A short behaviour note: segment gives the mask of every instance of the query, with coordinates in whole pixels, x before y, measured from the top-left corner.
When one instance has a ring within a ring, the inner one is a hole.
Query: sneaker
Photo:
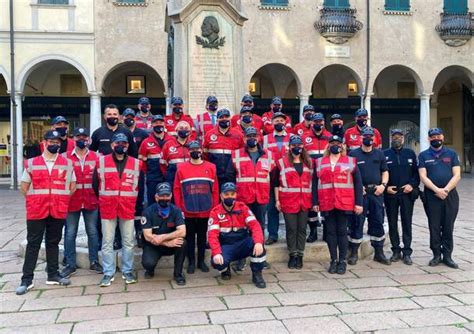
[[[150,271],[146,270],[144,274],[144,278],[147,279],[152,279],[154,276],[154,271]]]
[[[102,279],[99,284],[101,288],[102,287],[107,287],[111,285],[111,284],[114,280],[114,276],[104,275]]]
[[[58,275],[48,278],[46,282],[47,285],[58,285],[67,286],[71,284],[71,282],[68,278],[62,277],[58,274]]]
[[[137,282],[137,278],[136,277],[132,272],[127,272],[129,273],[123,273],[122,275],[122,279],[124,279],[126,284],[133,284]]]
[[[33,282],[21,282],[20,286],[18,286],[15,292],[16,292],[16,295],[23,295],[27,293],[29,291],[34,288],[34,286]]]
[[[182,286],[186,285],[186,280],[183,274],[178,274],[174,276],[174,279],[177,285]]]
[[[69,278],[73,275],[76,274],[76,269],[75,267],[67,266],[60,272],[60,276],[64,278]]]
[[[102,274],[103,272],[103,268],[98,262],[95,262],[91,263],[89,270],[90,269],[92,271],[96,272],[98,274]]]
[[[226,271],[222,272],[221,275],[221,279],[224,280],[230,280],[231,278],[231,273],[230,266],[229,266]]]

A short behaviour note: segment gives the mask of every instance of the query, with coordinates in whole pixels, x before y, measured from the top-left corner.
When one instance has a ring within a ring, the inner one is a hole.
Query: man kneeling
[[[177,207],[171,203],[172,189],[169,183],[165,182],[157,185],[155,197],[156,202],[148,207],[143,213],[141,222],[143,230],[143,235],[145,239],[142,257],[142,264],[145,269],[145,279],[150,279],[154,277],[154,271],[159,259],[163,256],[167,256],[174,255],[174,279],[178,285],[185,285],[186,281],[182,271],[184,261],[186,252],[186,243],[184,239],[186,233],[186,229],[182,211]]]
[[[211,263],[213,267],[221,272],[221,278],[228,281],[231,277],[230,263],[236,261],[250,257],[253,283],[259,288],[265,288],[266,284],[262,276],[262,271],[264,263],[266,259],[263,244],[264,239],[261,227],[251,210],[242,202],[236,200],[236,184],[228,182],[222,186],[220,195],[222,202],[212,209],[208,223],[208,241],[211,249],[212,257]]]

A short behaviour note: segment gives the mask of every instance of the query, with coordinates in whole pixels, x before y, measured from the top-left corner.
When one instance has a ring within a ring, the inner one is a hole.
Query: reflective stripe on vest
[[[170,164],[176,164],[186,162],[190,160],[186,158],[177,158],[175,159],[171,159],[167,162]]]
[[[214,181],[214,180],[210,178],[199,177],[195,177],[193,178],[187,178],[180,181],[180,183],[181,183],[197,180],[203,180],[208,181],[213,183]]]
[[[222,149],[211,149],[207,150],[208,153],[217,154],[231,154],[232,152],[232,150]]]
[[[233,227],[235,228],[227,227],[221,227],[220,230],[221,233],[225,233],[236,232],[242,230],[246,230],[246,228],[244,227]]]
[[[146,156],[148,157],[146,158],[151,159],[159,159],[161,158],[161,154],[150,154]]]

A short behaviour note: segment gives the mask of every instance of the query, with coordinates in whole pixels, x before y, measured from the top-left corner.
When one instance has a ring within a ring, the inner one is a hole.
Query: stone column
[[[299,122],[303,121],[303,109],[305,105],[309,104],[309,96],[312,94],[306,93],[300,93],[299,95],[300,105],[299,118]]]
[[[421,151],[425,150],[429,148],[428,135],[428,131],[430,127],[430,94],[421,94],[420,97],[420,149]]]
[[[90,96],[90,132],[92,136],[93,131],[100,127],[101,125],[101,98],[99,93],[95,92],[89,92]]]
[[[21,176],[23,172],[23,132],[22,109],[22,92],[16,92],[15,97],[15,101],[17,106],[16,109],[16,139],[17,147],[16,158],[12,156],[12,162],[13,160],[11,175],[11,186],[13,186],[13,168],[16,168],[17,174],[18,186],[20,183]],[[13,134],[13,122],[10,122],[10,129],[11,127],[10,133]],[[13,111],[13,105],[11,102],[11,108]],[[13,145],[11,154],[13,155]],[[13,137],[11,140],[13,141]]]
[[[367,95],[364,100],[364,109],[366,109],[368,113],[368,121],[367,123],[370,127],[371,125],[372,118],[371,115],[371,96],[373,95]]]

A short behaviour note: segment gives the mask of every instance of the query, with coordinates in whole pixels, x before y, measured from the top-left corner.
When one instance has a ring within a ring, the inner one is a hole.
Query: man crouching
[[[212,257],[211,263],[213,267],[221,272],[221,278],[228,281],[231,277],[230,263],[250,256],[252,275],[252,280],[256,287],[261,288],[265,288],[266,284],[262,276],[263,265],[266,260],[265,251],[263,247],[263,243],[264,239],[261,227],[251,210],[242,202],[236,200],[236,187],[234,183],[229,182],[222,185],[220,197],[222,202],[212,209],[208,223],[208,241],[211,249]]]
[[[184,261],[186,252],[186,243],[184,239],[186,234],[186,229],[182,211],[177,207],[171,203],[172,191],[170,184],[166,182],[157,185],[155,198],[156,202],[148,207],[143,214],[141,220],[143,231],[143,235],[145,239],[142,258],[142,264],[145,269],[145,279],[153,279],[155,267],[162,256],[167,256],[174,255],[174,279],[178,285],[185,285],[186,281],[182,271]]]

